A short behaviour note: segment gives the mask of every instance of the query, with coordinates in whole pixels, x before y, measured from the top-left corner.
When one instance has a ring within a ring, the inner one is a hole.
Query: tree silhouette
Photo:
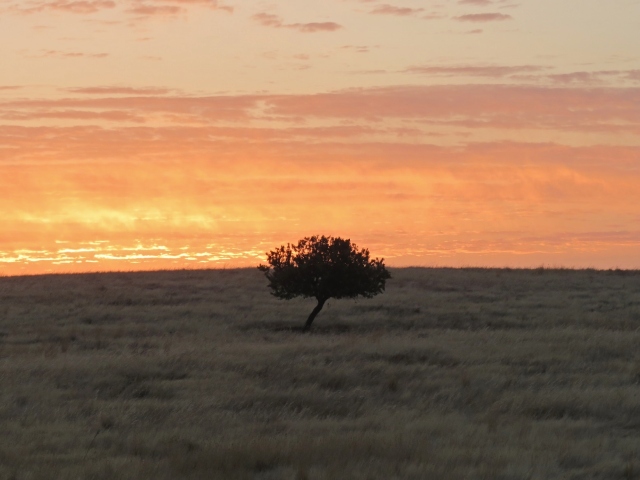
[[[384,291],[386,279],[392,278],[384,266],[383,259],[371,259],[368,249],[360,249],[348,239],[337,237],[313,236],[303,238],[297,245],[288,244],[266,253],[268,265],[261,265],[257,268],[264,272],[268,280],[272,295],[282,299],[290,299],[300,296],[305,298],[314,297],[318,302],[305,323],[304,330],[308,330],[328,299],[355,298],[359,296],[370,298]]]

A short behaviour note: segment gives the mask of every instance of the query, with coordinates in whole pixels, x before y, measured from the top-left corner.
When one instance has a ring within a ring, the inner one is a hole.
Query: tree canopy
[[[329,298],[355,298],[359,296],[370,298],[384,291],[386,282],[391,277],[384,264],[384,259],[370,259],[369,249],[360,249],[348,239],[338,237],[312,236],[303,238],[296,245],[288,244],[266,253],[268,265],[259,265],[259,269],[264,272],[269,281],[268,285],[273,295],[282,299],[290,299],[300,296],[307,298],[312,297],[318,299],[318,304],[307,320],[305,328],[309,328],[315,317]]]

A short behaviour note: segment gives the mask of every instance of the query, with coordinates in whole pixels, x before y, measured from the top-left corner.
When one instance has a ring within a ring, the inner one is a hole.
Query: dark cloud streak
[[[514,19],[512,16],[506,14],[496,13],[482,13],[478,14],[469,14],[453,17],[455,20],[463,22],[471,22],[480,23],[498,21],[505,21]]]
[[[516,74],[536,72],[541,71],[547,68],[533,65],[509,66],[426,66],[415,66],[409,67],[403,72],[419,74],[443,76],[452,76],[489,77],[498,78]]]
[[[405,16],[413,16],[425,10],[422,8],[418,8],[400,7],[392,5],[386,4],[378,5],[369,12],[372,14],[384,15]]]
[[[28,14],[39,13],[49,11],[54,11],[77,14],[92,14],[107,9],[112,9],[116,7],[116,3],[112,0],[81,0],[73,1],[58,0],[54,1],[46,1],[36,2],[27,6],[19,4],[14,4],[10,6],[10,10],[24,14]]]

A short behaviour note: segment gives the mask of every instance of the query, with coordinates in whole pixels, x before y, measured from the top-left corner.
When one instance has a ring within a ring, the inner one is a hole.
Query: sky
[[[317,233],[348,238],[391,266],[640,268],[640,0],[252,0],[0,0],[0,275],[178,268],[232,268],[258,265],[270,249]]]

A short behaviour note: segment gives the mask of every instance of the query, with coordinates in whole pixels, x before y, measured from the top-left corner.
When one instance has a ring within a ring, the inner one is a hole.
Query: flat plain
[[[280,301],[269,295],[263,275],[257,269],[0,277],[0,478],[5,479],[464,479],[640,479],[640,271],[548,270],[394,268],[385,293],[369,300],[330,300],[308,334],[299,330],[315,303],[309,300]]]

